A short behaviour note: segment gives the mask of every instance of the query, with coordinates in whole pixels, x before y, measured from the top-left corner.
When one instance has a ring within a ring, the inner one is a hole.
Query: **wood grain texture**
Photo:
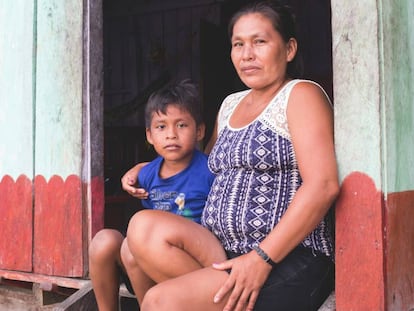
[[[2,178],[0,185],[0,230],[1,234],[0,241],[0,269],[6,269],[26,271],[31,271],[32,267],[32,224],[32,184],[29,178],[23,175],[18,178],[16,183],[11,177],[7,175]]]
[[[71,175],[64,181],[60,176],[54,176],[47,182],[43,176],[36,176],[35,181],[35,200],[34,223],[34,254],[33,258],[34,272],[48,275],[63,276],[80,277],[84,275],[84,261],[83,256],[86,251],[83,239],[83,222],[82,193],[81,179],[77,176]]]

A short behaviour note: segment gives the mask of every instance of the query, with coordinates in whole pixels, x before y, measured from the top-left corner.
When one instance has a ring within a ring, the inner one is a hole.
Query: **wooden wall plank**
[[[33,3],[22,0],[12,1],[0,0],[0,112],[0,178],[5,175],[10,175],[15,181],[22,173],[31,179],[33,171],[33,71],[33,20],[34,10]]]
[[[104,107],[104,94],[103,90],[104,86],[103,67],[103,19],[102,0],[92,0],[84,2],[85,20],[83,24],[84,55],[83,80],[88,82],[83,85],[83,148],[83,162],[90,165],[84,165],[83,177],[86,187],[90,187],[90,198],[83,203],[87,206],[87,216],[84,220],[84,226],[89,229],[84,235],[84,239],[88,241],[92,238],[97,231],[103,228],[104,222],[104,152],[104,125],[103,115]]]
[[[344,179],[341,188],[341,192],[336,204],[336,287],[335,292],[337,310],[385,310],[385,250],[383,214],[384,210],[383,193],[376,188],[373,180],[368,176],[360,172],[353,172]]]
[[[1,230],[0,245],[0,269],[5,269],[25,271],[31,271],[32,267],[32,184],[29,178],[23,175],[18,178],[16,182],[9,176],[4,176],[0,183],[0,226]]]
[[[78,277],[83,275],[83,244],[82,227],[83,223],[82,198],[82,185],[80,179],[75,175],[71,175],[64,182],[60,176],[54,176],[47,182],[43,176],[36,176],[35,181],[35,200],[34,229],[34,245],[33,264],[35,273],[49,275]]]
[[[47,180],[54,175],[59,175],[64,179],[68,176],[74,174],[79,176],[81,172],[82,161],[82,89],[83,81],[82,77],[83,63],[83,9],[81,0],[71,1],[62,1],[46,0],[38,3],[37,14],[37,54],[36,77],[36,107],[35,116],[36,120],[35,135],[35,174],[44,176]]]
[[[414,296],[413,292],[414,284],[414,232],[413,228],[414,210],[414,190],[388,194],[386,205],[386,246],[387,250],[386,271],[386,284],[387,294],[386,298],[387,306],[386,310],[392,311],[405,310],[414,310]]]
[[[83,225],[85,192],[82,191],[83,157],[83,61],[83,0],[68,1],[44,0],[38,1],[37,14],[37,39],[35,137],[35,173],[34,194],[35,198],[34,225],[34,272],[58,276],[81,276],[85,274],[84,267],[86,244],[83,240],[88,224]]]
[[[31,271],[32,237],[32,203],[33,149],[33,36],[34,7],[33,2],[21,0],[12,1],[0,0],[0,233],[0,269],[13,269],[25,271]]]

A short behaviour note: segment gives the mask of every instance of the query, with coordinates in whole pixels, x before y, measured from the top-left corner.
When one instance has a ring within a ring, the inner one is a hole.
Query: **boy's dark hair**
[[[171,105],[175,105],[180,109],[188,112],[194,119],[198,127],[202,123],[203,123],[200,106],[198,88],[190,80],[186,79],[179,82],[173,82],[152,93],[147,102],[145,110],[145,124],[148,129],[151,123],[152,114],[158,112],[165,114],[168,106]]]
[[[239,18],[247,14],[258,13],[270,20],[274,28],[282,37],[286,44],[292,37],[298,41],[297,34],[296,18],[292,8],[281,1],[275,0],[264,0],[262,1],[249,2],[235,13],[230,20],[228,26],[228,35],[231,40],[235,23],[239,20]],[[292,61],[288,63],[287,70],[287,75],[291,78],[300,78],[303,74],[303,62],[300,54],[299,43],[298,44],[298,49],[295,57]]]

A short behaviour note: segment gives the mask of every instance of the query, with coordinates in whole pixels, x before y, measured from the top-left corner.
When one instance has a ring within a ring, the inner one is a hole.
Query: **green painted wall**
[[[342,179],[352,172],[356,171],[365,173],[374,180],[377,188],[387,193],[414,189],[414,107],[414,30],[414,2],[406,0],[400,1],[347,1],[332,1],[335,117],[336,144],[340,173]]]
[[[35,138],[35,175],[43,175],[47,180],[54,175],[59,175],[64,179],[70,174],[81,175],[82,155],[82,88],[83,56],[83,28],[82,22],[83,0],[64,1],[56,0],[43,0],[38,2],[37,12],[36,89],[36,115]]]
[[[376,310],[387,311],[412,310],[414,306],[412,290],[414,286],[414,228],[412,224],[414,217],[414,26],[414,2],[410,0],[380,0],[350,1],[332,0],[333,68],[334,75],[335,131],[336,147],[342,184],[341,193],[336,205],[336,310]]]
[[[32,1],[18,0],[14,1],[0,0],[0,180],[6,174],[16,180],[19,175],[23,174],[31,178],[33,174],[33,140],[34,78],[34,65],[33,60],[34,46],[33,42],[34,32],[34,5]]]
[[[377,1],[373,0],[359,1],[353,1],[332,0],[332,33],[334,97],[335,129],[335,135],[336,149],[341,180],[353,172],[363,172],[373,179],[377,188],[382,189],[381,150],[381,113],[379,109],[380,96],[379,92],[380,86],[380,75],[378,61],[379,53],[377,28],[378,22],[377,13]]]
[[[383,80],[381,92],[381,101],[382,121],[384,132],[382,138],[383,142],[385,211],[385,236],[387,245],[386,254],[386,268],[387,274],[386,283],[387,311],[414,310],[414,298],[413,294],[414,280],[414,229],[413,225],[414,217],[414,78],[414,2],[410,0],[390,1],[381,0],[379,4],[379,13],[380,19],[379,28],[381,48],[380,61]]]
[[[82,162],[82,124],[83,58],[83,0],[69,1],[48,0],[30,1],[21,0],[17,1],[0,0],[0,29],[8,29],[0,32],[0,148],[0,176],[9,175],[16,180],[19,175],[23,174],[31,178],[37,175],[43,175],[47,180],[54,175],[60,175],[63,179],[72,174],[81,176]]]
[[[386,187],[385,192],[389,193],[410,190],[414,189],[414,30],[414,2],[410,0],[402,0],[398,1],[381,1],[380,16],[381,68],[383,79],[381,94],[383,127],[386,133],[383,138],[384,150],[384,165],[386,169]]]
[[[87,245],[93,233],[103,226],[104,189],[103,168],[103,95],[102,52],[102,0],[48,0],[18,1],[0,0],[0,194],[1,216],[0,227],[8,229],[0,247],[1,261],[0,268],[33,272],[37,274],[68,276],[85,276],[87,271]],[[18,234],[24,235],[26,248],[18,248],[30,257],[23,263],[15,264],[22,255],[8,250],[15,248],[14,240],[8,237],[20,238]]]

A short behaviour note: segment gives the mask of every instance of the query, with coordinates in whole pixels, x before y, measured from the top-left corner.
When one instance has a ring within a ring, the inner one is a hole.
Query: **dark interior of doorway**
[[[105,227],[125,231],[128,221],[132,214],[140,208],[140,203],[126,194],[121,188],[120,179],[125,172],[136,163],[153,159],[156,154],[146,142],[143,121],[143,108],[150,93],[173,78],[190,78],[199,85],[207,130],[206,141],[210,135],[217,111],[222,100],[227,94],[243,88],[232,67],[229,56],[229,45],[226,32],[227,21],[234,11],[248,1],[240,0],[103,0],[104,16],[104,121]],[[330,0],[284,0],[295,10],[299,26],[298,37],[305,66],[305,77],[319,82],[333,100],[332,83],[331,31],[331,13]]]

